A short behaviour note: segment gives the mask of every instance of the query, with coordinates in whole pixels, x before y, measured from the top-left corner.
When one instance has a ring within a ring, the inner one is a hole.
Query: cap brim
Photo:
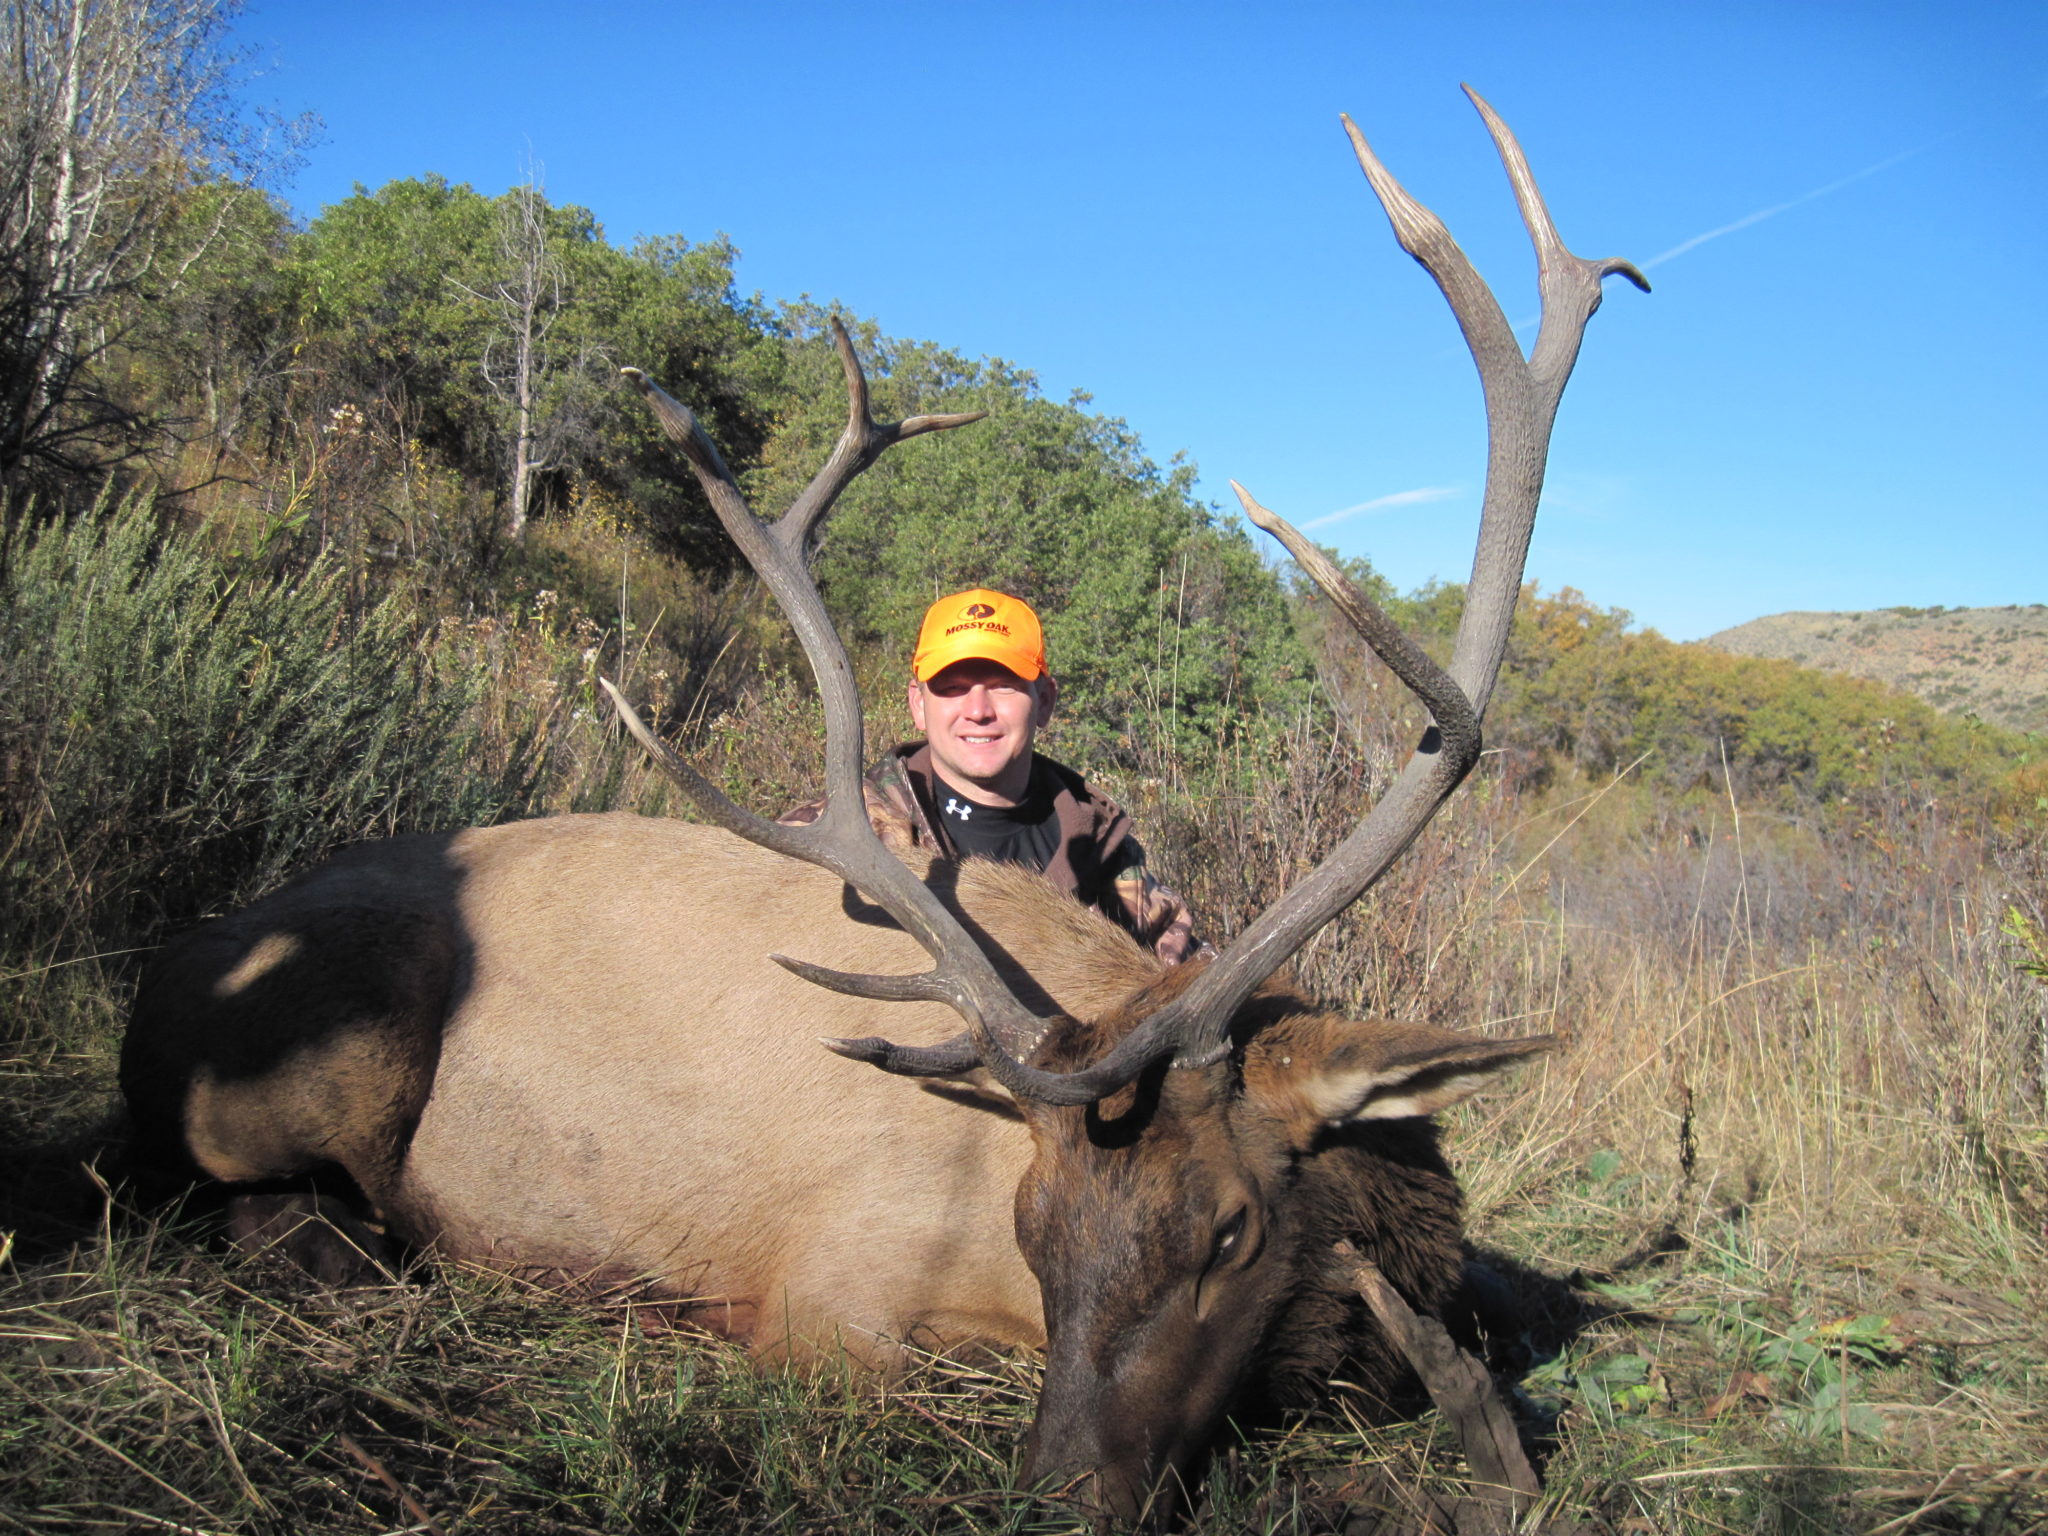
[[[918,655],[913,662],[914,677],[920,682],[925,682],[947,667],[964,660],[993,661],[1028,681],[1036,681],[1046,670],[1042,659],[1015,648],[970,643],[937,646]]]

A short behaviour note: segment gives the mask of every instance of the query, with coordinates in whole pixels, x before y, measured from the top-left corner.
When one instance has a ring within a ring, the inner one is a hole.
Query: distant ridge
[[[1859,612],[1791,612],[1760,618],[1707,637],[1701,644],[1739,655],[1778,658],[1806,666],[1876,680],[1915,695],[1947,713],[1974,715],[1987,722],[2018,731],[2048,732],[2048,603],[2022,606],[1954,609],[1905,607]]]

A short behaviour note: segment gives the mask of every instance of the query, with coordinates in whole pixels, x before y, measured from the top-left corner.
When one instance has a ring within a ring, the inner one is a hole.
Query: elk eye
[[[1210,1262],[1212,1266],[1221,1263],[1235,1255],[1241,1247],[1247,1223],[1248,1208],[1240,1207],[1219,1225],[1214,1238]]]

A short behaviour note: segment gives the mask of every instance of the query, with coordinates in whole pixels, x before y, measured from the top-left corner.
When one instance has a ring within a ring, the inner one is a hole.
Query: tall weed
[[[1523,1299],[1530,1330],[1499,1346],[1523,1364],[1523,1428],[1546,1445],[1551,1507],[1617,1530],[1982,1529],[2043,1506],[2042,1248],[2048,1245],[2048,995],[2030,972],[2048,888],[2041,840],[1996,833],[1963,804],[1899,783],[1805,805],[1633,770],[1592,778],[1565,756],[1494,753],[1385,880],[1296,957],[1301,984],[1348,1009],[1505,1034],[1567,1033],[1563,1052],[1445,1119],[1475,1238]],[[43,538],[6,592],[0,688],[8,1029],[0,1118],[24,1123],[63,1086],[104,1104],[127,947],[246,896],[347,838],[534,810],[676,807],[597,704],[595,674],[616,676],[732,795],[767,813],[817,792],[822,730],[813,689],[731,589],[604,597],[622,556],[589,530],[549,551],[548,585],[490,613],[355,612],[329,567],[292,584],[254,579],[130,509]],[[324,1299],[301,1281],[219,1264],[164,1224],[113,1220],[69,1261],[63,1243],[16,1244],[12,1302],[32,1324],[1,1348],[0,1488],[41,1520],[147,1518],[220,1530],[333,1529],[405,1515],[397,1488],[443,1518],[538,1530],[1025,1530],[1069,1525],[1003,1489],[1030,1391],[1028,1366],[891,1387],[754,1377],[729,1353],[430,1264],[392,1292]],[[1155,870],[1188,895],[1206,935],[1224,941],[1317,863],[1385,791],[1420,731],[1412,700],[1368,676],[1329,711],[1241,721],[1198,757],[1167,727],[1089,759],[1086,733],[1050,741],[1135,812]],[[1340,1392],[1327,1412],[1219,1467],[1210,1485],[1215,1529],[1329,1531],[1375,1464],[1387,1479],[1449,1485],[1460,1475],[1431,1423],[1365,1425]],[[900,717],[901,657],[858,658],[876,751]],[[625,621],[671,603],[705,644],[652,649]],[[224,1455],[186,1454],[200,1429]]]

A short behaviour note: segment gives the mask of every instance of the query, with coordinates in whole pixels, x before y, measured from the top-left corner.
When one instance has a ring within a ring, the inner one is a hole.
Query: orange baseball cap
[[[912,661],[913,676],[922,683],[949,665],[965,659],[984,659],[999,663],[1028,681],[1038,679],[1047,669],[1042,630],[1035,612],[1019,598],[987,589],[973,589],[942,598],[927,610]]]

